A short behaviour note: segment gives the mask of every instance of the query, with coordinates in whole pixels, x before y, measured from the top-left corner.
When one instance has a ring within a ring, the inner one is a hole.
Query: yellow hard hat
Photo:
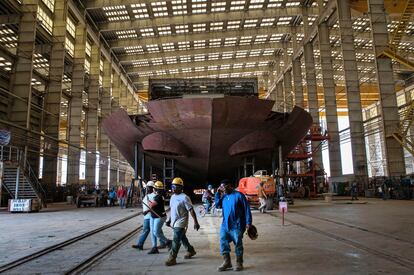
[[[173,179],[172,184],[176,185],[180,185],[183,186],[184,184],[182,179],[178,177],[177,177]]]
[[[160,181],[156,181],[154,185],[154,188],[159,189],[164,189],[164,186],[162,182]]]

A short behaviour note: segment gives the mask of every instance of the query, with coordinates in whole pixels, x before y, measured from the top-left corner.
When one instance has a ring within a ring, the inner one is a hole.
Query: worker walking
[[[355,181],[353,181],[351,188],[351,192],[352,200],[358,200],[357,196],[358,190],[357,182]]]
[[[172,245],[168,260],[164,263],[168,266],[176,265],[176,259],[180,248],[181,242],[187,251],[184,257],[185,259],[189,259],[197,254],[194,248],[189,242],[186,236],[186,231],[188,226],[189,214],[190,213],[194,221],[194,229],[198,231],[200,227],[192,204],[190,199],[187,195],[183,193],[183,180],[180,178],[174,178],[172,184],[172,188],[173,194],[170,200],[170,217],[167,222],[167,226],[172,226],[174,234]]]
[[[258,187],[258,195],[260,206],[259,205],[259,210],[261,213],[265,213],[266,208],[266,204],[267,196],[263,187],[264,186],[264,182],[260,182],[260,183]]]
[[[167,247],[170,248],[172,241],[167,239],[164,234],[162,228],[163,225],[166,220],[166,213],[164,203],[164,199],[162,195],[162,191],[164,190],[164,186],[161,181],[157,181],[154,183],[155,195],[153,199],[149,201],[149,205],[152,211],[151,212],[150,224],[152,241],[152,249],[147,254],[159,254],[158,248],[162,249]],[[157,238],[160,242],[160,247],[157,247]]]
[[[220,231],[220,251],[224,261],[221,266],[218,267],[218,271],[223,271],[232,268],[230,253],[230,242],[234,242],[237,262],[235,271],[239,271],[243,269],[243,245],[242,240],[244,232],[252,225],[252,217],[249,204],[245,196],[241,193],[235,190],[233,184],[228,180],[223,180],[218,190],[215,195],[215,202],[216,206],[221,207],[223,212],[223,218]]]
[[[146,194],[142,200],[143,202],[143,216],[144,214],[143,228],[141,233],[136,244],[132,245],[132,247],[141,250],[143,250],[143,246],[145,241],[147,237],[151,231],[150,228],[151,212],[149,208],[150,201],[154,200],[155,193],[153,191],[154,186],[154,182],[153,181],[149,181],[146,186]]]

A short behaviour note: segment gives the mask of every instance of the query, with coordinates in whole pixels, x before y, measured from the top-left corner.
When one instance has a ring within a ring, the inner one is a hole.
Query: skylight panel
[[[194,41],[194,48],[205,48],[206,42],[205,40],[198,40]]]
[[[203,67],[195,67],[194,70],[196,72],[200,72],[205,70],[205,68]]]
[[[176,57],[167,57],[166,59],[166,63],[169,64],[176,64],[178,62]]]
[[[190,48],[190,42],[188,41],[180,41],[179,43],[178,41],[178,46],[179,50],[185,50]]]
[[[211,4],[212,6],[211,11],[214,12],[221,12],[225,11],[226,7],[226,2],[212,2]]]
[[[269,2],[267,6],[268,8],[277,7],[281,7],[282,5],[283,0],[269,0]]]
[[[159,48],[157,44],[152,44],[154,45],[147,45],[146,47],[148,52],[159,52]]]
[[[176,32],[177,34],[184,33],[188,33],[189,31],[189,26],[187,25],[177,25],[176,27],[175,25]]]
[[[275,50],[271,49],[267,49],[263,51],[263,54],[264,56],[273,55]]]
[[[163,51],[173,51],[175,49],[174,44],[175,43],[163,43],[162,46]]]
[[[209,54],[208,56],[208,60],[218,60],[219,56],[219,54],[217,53],[213,53],[215,54]]]
[[[194,56],[194,60],[197,61],[204,61],[206,58],[207,57],[203,54],[198,54]]]
[[[191,62],[191,57],[190,55],[186,55],[184,56],[180,56],[179,59],[181,63],[184,63]]]
[[[204,32],[206,29],[206,24],[204,23],[200,24],[193,24],[193,31],[196,32]]]
[[[171,74],[178,74],[179,70],[177,69],[170,69],[169,72]]]
[[[240,26],[241,21],[239,20],[235,20],[237,21],[228,21],[227,24],[227,29],[238,29]]]
[[[300,2],[296,1],[294,2],[288,2],[286,3],[286,7],[296,7],[300,6]]]
[[[142,46],[129,46],[131,47],[126,47],[125,50],[126,53],[129,54],[143,53],[144,52]]]
[[[233,69],[242,68],[243,67],[243,63],[235,63],[237,64],[233,64]]]
[[[158,33],[161,35],[170,35],[171,33],[171,27],[169,26],[165,26],[161,27],[158,27]]]
[[[233,58],[234,53],[232,52],[223,52],[222,55],[222,59],[229,59]]]

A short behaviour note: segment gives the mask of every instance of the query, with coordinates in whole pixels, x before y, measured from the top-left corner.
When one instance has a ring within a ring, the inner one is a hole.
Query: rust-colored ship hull
[[[248,156],[255,156],[255,169],[266,169],[270,171],[272,154],[274,148],[278,145],[282,145],[284,157],[305,136],[312,123],[311,116],[301,108],[295,107],[290,114],[277,113],[271,111],[274,102],[270,100],[262,100],[255,97],[246,97],[229,96],[218,98],[187,98],[156,100],[148,102],[149,114],[130,117],[123,109],[112,114],[103,121],[103,126],[106,133],[122,154],[132,166],[134,159],[134,147],[136,143],[140,143],[140,149],[146,153],[146,163],[162,169],[164,157],[175,158],[177,172],[189,183],[196,185],[204,185],[206,180],[214,182],[223,178],[235,178],[236,169],[243,165],[243,157]]]

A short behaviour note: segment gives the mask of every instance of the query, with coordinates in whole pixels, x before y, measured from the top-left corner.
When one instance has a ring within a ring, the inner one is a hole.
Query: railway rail
[[[304,229],[343,243],[349,246],[351,246],[375,256],[390,261],[410,270],[414,270],[414,261],[404,256],[391,254],[385,251],[370,247],[358,241],[352,240],[324,230],[299,222],[293,220],[285,216],[285,220],[292,224]],[[341,226],[359,230],[362,231],[373,234],[377,234],[379,232],[372,232],[368,230],[361,227],[351,225],[327,219],[326,223],[327,222],[334,223]],[[313,217],[310,215],[303,214],[303,216],[307,216],[314,219],[324,221],[324,218]],[[281,218],[281,216],[274,213],[267,213],[270,215],[276,217]],[[411,244],[411,242],[401,240],[407,244]],[[388,235],[380,233],[384,237],[389,237]],[[291,213],[302,215],[297,212],[293,212]]]
[[[96,235],[130,220],[143,214],[140,212],[134,214],[97,228],[59,243],[55,244],[33,253],[8,263],[4,265],[0,266],[0,273],[9,272],[13,273],[13,270],[21,267],[43,257],[46,257],[54,252],[62,250],[80,241]],[[103,257],[127,241],[142,229],[142,225],[127,232],[113,242],[76,264],[64,271],[60,270],[60,273],[69,274],[74,274],[84,270],[99,259]]]

